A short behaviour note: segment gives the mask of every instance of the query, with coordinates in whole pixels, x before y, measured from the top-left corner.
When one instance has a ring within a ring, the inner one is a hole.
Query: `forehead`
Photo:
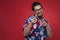
[[[38,5],[33,8],[35,9],[40,9],[41,7],[42,6]]]

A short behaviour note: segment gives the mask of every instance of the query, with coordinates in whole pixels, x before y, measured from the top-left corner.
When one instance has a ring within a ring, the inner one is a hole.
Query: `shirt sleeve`
[[[27,18],[24,23],[23,26],[22,30],[24,30],[24,29],[30,22],[29,18]]]

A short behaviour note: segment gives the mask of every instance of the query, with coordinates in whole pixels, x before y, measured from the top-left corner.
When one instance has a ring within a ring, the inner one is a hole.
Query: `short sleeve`
[[[27,18],[24,23],[23,25],[23,29],[21,30],[25,30],[24,29],[30,22],[31,21]]]

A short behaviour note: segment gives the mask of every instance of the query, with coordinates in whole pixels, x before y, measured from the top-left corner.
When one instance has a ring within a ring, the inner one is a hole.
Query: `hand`
[[[47,25],[47,24],[44,20],[42,23],[42,26],[46,27]]]
[[[36,23],[37,22],[37,18],[35,17],[34,17],[31,22],[34,23]]]

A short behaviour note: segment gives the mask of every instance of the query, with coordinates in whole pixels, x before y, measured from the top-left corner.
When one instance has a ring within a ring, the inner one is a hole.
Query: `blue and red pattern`
[[[31,29],[31,31],[27,37],[25,37],[25,40],[46,40],[47,32],[46,33],[46,28],[43,26],[42,25],[39,21],[39,19],[37,19],[38,21],[34,24],[33,25]],[[27,18],[23,26],[23,31],[24,29],[31,21],[33,17],[34,19],[34,16],[31,16]],[[45,20],[44,17],[43,20]]]

